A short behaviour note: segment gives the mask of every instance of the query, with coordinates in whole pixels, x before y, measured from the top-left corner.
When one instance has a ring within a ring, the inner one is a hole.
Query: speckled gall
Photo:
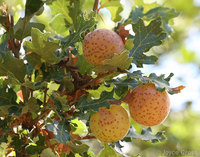
[[[103,61],[106,59],[110,59],[113,57],[114,53],[120,54],[123,50],[124,48],[124,44],[120,36],[116,33],[114,31],[102,28],[103,29],[98,29],[94,31],[87,34],[84,39],[83,46],[83,54],[86,60],[93,65],[103,65],[104,63]]]
[[[91,116],[90,121],[90,128],[92,132],[96,137],[98,139],[102,142],[109,143],[118,141],[125,137],[128,132],[130,126],[129,123],[129,117],[127,112],[122,106],[118,105],[112,105],[111,104],[110,109],[104,108],[106,107],[101,107],[98,112],[97,112]]]
[[[127,102],[129,105],[130,114],[133,119],[133,120],[142,125],[147,126],[153,126],[157,125],[161,123],[165,120],[169,113],[170,109],[170,100],[168,95],[166,91],[162,92],[157,91],[154,84],[152,83],[148,83],[148,84],[137,86],[132,92],[132,98]]]

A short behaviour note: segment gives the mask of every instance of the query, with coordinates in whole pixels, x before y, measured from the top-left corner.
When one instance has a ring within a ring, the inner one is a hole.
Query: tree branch
[[[95,0],[93,7],[93,11],[96,12],[98,8],[99,0]]]

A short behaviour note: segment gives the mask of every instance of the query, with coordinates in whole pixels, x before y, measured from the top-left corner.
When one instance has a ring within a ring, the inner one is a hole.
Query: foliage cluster
[[[24,17],[16,18],[9,5],[1,3],[1,9],[0,22],[2,31],[0,49],[0,142],[5,154],[14,153],[17,157],[28,156],[86,156],[96,156],[89,149],[87,142],[95,138],[91,133],[89,126],[89,121],[90,115],[97,111],[101,107],[109,108],[111,104],[117,101],[119,102],[126,96],[127,92],[144,83],[153,82],[159,91],[167,90],[171,94],[180,92],[181,87],[175,88],[171,88],[169,82],[173,74],[171,74],[167,77],[164,75],[157,76],[154,72],[146,76],[140,71],[132,69],[134,66],[141,67],[145,64],[156,64],[157,57],[147,53],[152,47],[161,45],[172,34],[172,29],[169,24],[170,20],[179,14],[174,9],[153,5],[147,10],[140,7],[133,6],[132,11],[126,20],[119,14],[124,10],[124,6],[117,0],[101,0],[99,6],[97,1],[73,0],[26,0]],[[94,30],[98,27],[98,19],[103,20],[99,14],[101,8],[106,8],[110,13],[116,25],[114,29],[124,40],[126,49],[120,54],[115,56],[111,59],[106,60],[106,65],[94,66],[90,64],[84,59],[82,49],[82,42],[86,34]],[[135,138],[154,143],[166,140],[163,131],[153,134],[151,128],[144,128],[139,135],[132,126],[127,135],[122,141],[130,142]],[[120,156],[121,148],[120,142],[110,143],[105,145],[99,156],[104,156],[108,154],[112,156]],[[37,17],[43,13],[45,5],[49,7],[52,14],[52,18],[48,26],[36,21]],[[123,27],[131,24],[134,34],[129,34]]]

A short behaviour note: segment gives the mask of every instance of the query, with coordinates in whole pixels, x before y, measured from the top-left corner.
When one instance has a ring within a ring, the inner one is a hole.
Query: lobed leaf
[[[185,88],[184,86],[180,86],[175,88],[171,88],[169,82],[171,78],[172,78],[174,74],[172,73],[168,74],[170,75],[166,77],[164,76],[166,75],[162,74],[158,76],[154,73],[152,73],[148,76],[146,76],[142,75],[141,71],[134,71],[131,73],[126,73],[124,78],[120,77],[116,77],[116,78],[111,80],[105,81],[105,85],[114,85],[115,89],[115,91],[118,90],[123,90],[124,88],[127,89],[127,90],[123,92],[126,92],[129,88],[133,89],[139,85],[142,84],[150,83],[151,82],[155,84],[157,90],[161,92],[165,91],[166,89],[169,94],[175,94],[180,93],[181,90]],[[127,96],[122,100],[125,101],[127,100],[125,99],[129,99],[128,96],[129,94],[127,94]]]
[[[121,155],[115,151],[116,150],[112,148],[112,146],[107,145],[109,144],[104,144],[104,149],[100,151],[99,155],[97,156],[99,157],[103,157],[107,156],[112,157],[122,157],[122,155]]]
[[[59,34],[63,34],[64,33],[68,30],[65,23],[65,16],[62,14],[57,14],[57,16],[56,14],[50,22],[50,24],[51,28],[52,28]]]
[[[51,10],[52,14],[55,15],[62,13],[60,14],[64,15],[66,21],[70,24],[72,24],[72,20],[69,15],[69,11],[68,6],[70,5],[70,1],[66,0],[68,1],[64,0],[55,0],[57,1],[53,1],[51,5],[48,6],[52,9]]]
[[[39,138],[37,142],[35,143],[30,143],[26,148],[26,152],[30,155],[35,155],[33,154],[39,153],[40,154],[43,150],[44,148],[45,150],[45,136],[42,136],[40,133],[38,137],[39,137]]]
[[[104,91],[102,92],[100,97],[99,99],[95,99],[91,101],[88,100],[88,96],[86,95],[82,96],[80,100],[76,103],[76,107],[80,112],[84,113],[82,112],[89,110],[99,111],[97,110],[101,107],[104,107],[109,108],[111,104],[110,105],[109,101],[115,101],[116,99],[114,97],[114,90],[113,90],[110,92]]]
[[[89,146],[85,144],[75,145],[70,142],[69,144],[71,149],[74,153],[83,153],[88,151],[89,147]]]
[[[35,28],[32,28],[31,34],[32,38],[32,42],[28,41],[25,41],[24,45],[26,46],[28,51],[32,51],[32,53],[36,53],[36,54],[47,62],[51,64],[55,64],[59,62],[61,60],[57,58],[54,53],[60,46],[59,45],[60,41],[59,40],[55,40],[49,41],[49,33],[45,33],[39,32],[41,31]]]
[[[85,123],[83,123],[80,119],[79,121],[77,117],[76,119],[71,120],[71,124],[70,125],[72,126],[73,130],[73,134],[77,134],[81,135],[82,133],[82,135],[86,133],[87,133],[87,129]]]
[[[138,23],[139,19],[140,19],[144,16],[143,12],[143,8],[141,7],[136,7],[135,10],[132,10],[129,16],[129,17],[135,25],[135,23]]]
[[[94,69],[93,65],[92,65],[88,62],[86,61],[88,60],[85,60],[84,56],[79,54],[78,57],[78,59],[77,64],[76,62],[79,72],[83,75],[86,73],[91,74],[93,67]]]
[[[144,141],[150,141],[152,143],[160,142],[166,140],[166,138],[163,133],[165,132],[159,132],[155,134],[152,133],[152,129],[150,127],[148,128],[143,128],[141,134],[137,134],[135,129],[132,126],[129,131],[124,140],[126,140],[126,138],[129,138],[140,139]]]
[[[37,102],[37,99],[33,97],[31,97],[25,105],[26,106],[23,106],[22,110],[22,114],[25,113],[29,112],[33,112],[39,109],[39,106]]]
[[[118,54],[114,54],[114,55],[111,59],[107,59],[106,58],[105,63],[104,65],[100,65],[95,67],[94,70],[97,73],[104,72],[117,71],[118,68],[123,69],[121,70],[128,69],[132,61],[132,57],[129,57],[129,51],[125,50],[122,53]]]
[[[40,23],[32,22],[28,22],[30,21],[26,18],[20,18],[16,24],[15,25],[13,29],[14,29],[14,35],[16,39],[21,40],[25,38],[26,37],[31,35],[31,30],[32,28],[36,28],[40,30],[41,31],[43,31],[45,27],[46,26]]]
[[[135,78],[130,78],[124,79],[120,78],[116,78],[112,80],[110,80],[105,82],[106,85],[114,84],[115,88],[127,87],[131,87],[133,89],[137,86],[138,86],[139,83],[137,79]]]
[[[168,23],[170,19],[172,19],[178,16],[180,13],[175,11],[175,9],[168,8],[164,7],[158,7],[154,8],[150,10],[146,13],[143,15],[146,17],[150,19],[150,18],[154,18],[161,17],[162,23],[165,30],[168,35],[170,35],[172,33],[172,29],[169,25]]]
[[[22,150],[22,146],[26,143],[18,136],[15,136],[12,138],[12,142],[9,144],[14,147],[14,149],[20,152]]]
[[[152,64],[156,62],[157,58],[158,57],[152,56],[148,56],[144,54],[146,52],[154,46],[157,46],[161,44],[162,42],[166,37],[166,35],[163,31],[161,27],[161,19],[158,19],[151,21],[151,23],[147,26],[144,25],[144,21],[141,19],[139,19],[137,23],[132,25],[133,30],[135,34],[133,43],[134,45],[134,46],[130,51],[130,57],[133,57],[133,61],[132,62],[136,64],[137,67],[142,67],[144,63],[145,64]]]
[[[81,10],[84,0],[70,0],[70,5],[68,7],[69,11],[69,15],[71,18],[73,22],[74,31],[75,30],[77,30],[77,24],[79,23],[78,18],[82,12]]]
[[[6,53],[6,57],[5,55],[4,60],[2,58],[0,54],[0,76],[11,76],[9,77],[15,79],[17,83],[19,83],[18,81],[22,82],[26,74],[26,67],[22,59],[18,59],[12,56],[11,53]],[[10,64],[11,63],[13,64]]]
[[[81,35],[87,30],[90,29],[92,29],[96,23],[95,18],[94,19],[95,15],[95,14],[93,11],[90,15],[90,17],[91,18],[87,19],[83,16],[85,15],[81,15],[77,17],[77,21],[80,21],[77,24],[77,31],[75,32],[73,32],[68,36],[62,40],[63,44],[63,48],[66,48],[70,46],[74,46],[75,43],[81,41],[82,39]]]
[[[170,19],[171,20],[179,15],[179,12],[176,12],[175,9],[173,9],[165,7],[160,7],[160,6],[158,7],[154,7],[146,12],[147,13],[143,13],[144,9],[145,8],[141,7],[135,8],[135,10],[132,10],[129,17],[133,22],[133,23],[137,23],[138,22],[140,18],[144,18],[148,20],[154,19],[161,18],[162,26],[165,32],[169,35],[172,33],[172,29],[170,25],[168,24]]]
[[[51,148],[48,148],[44,149],[40,155],[40,157],[57,157],[57,155],[53,152]]]
[[[162,74],[159,76],[158,77],[155,73],[151,73],[148,78],[148,80],[149,80],[155,84],[157,89],[158,90],[162,92],[162,90],[163,92],[166,88],[167,90],[170,85],[169,82],[171,78],[174,74],[172,73],[171,72],[167,78],[166,76],[166,79],[164,74]],[[145,77],[146,78],[145,76],[143,80],[145,81]]]
[[[31,17],[36,13],[38,13],[36,12],[40,10],[40,9],[44,4],[42,0],[26,0],[25,9],[25,16],[27,17]]]
[[[109,10],[111,15],[111,19],[115,22],[117,22],[121,20],[122,18],[123,17],[119,14],[123,11],[123,6],[120,2],[119,0],[101,0],[100,3],[102,8],[104,8],[104,7]]]
[[[70,133],[68,131],[67,124],[63,121],[54,121],[53,123],[49,124],[46,125],[46,129],[52,132],[53,132],[55,138],[59,143],[66,144],[66,142],[70,140]]]

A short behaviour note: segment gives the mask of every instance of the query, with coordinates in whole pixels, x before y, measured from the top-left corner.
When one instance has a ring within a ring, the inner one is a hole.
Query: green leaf
[[[61,82],[66,75],[65,71],[63,70],[65,69],[61,69],[59,66],[55,65],[50,68],[49,67],[47,72],[45,64],[42,64],[42,68],[43,78],[44,79],[48,81],[50,81],[54,80],[58,82]]]
[[[72,24],[72,20],[70,16],[69,15],[69,11],[68,6],[70,5],[70,1],[68,0],[56,0],[58,1],[53,1],[51,5],[48,6],[52,9],[51,10],[52,14],[55,15],[60,14],[60,13],[64,15],[66,21],[70,24]]]
[[[116,149],[114,149],[110,146],[108,144],[104,144],[104,149],[102,150],[101,151],[98,156],[99,157],[107,157],[105,156],[114,157],[122,157],[122,155],[121,155],[114,150]]]
[[[53,40],[49,41],[49,33],[45,33],[39,32],[41,31],[35,28],[32,28],[31,34],[32,38],[32,42],[27,41],[23,44],[26,46],[28,51],[32,51],[32,53],[36,53],[38,55],[47,62],[51,64],[55,64],[59,62],[61,60],[57,58],[54,53],[59,47],[60,40]]]
[[[171,8],[161,7],[157,7],[155,8],[154,8],[150,10],[146,13],[145,14],[146,17],[149,18],[154,18],[161,17],[163,21],[167,22],[171,19],[176,17],[181,13],[177,12],[176,11],[176,10]]]
[[[70,5],[68,7],[69,11],[69,15],[71,18],[73,22],[74,29],[77,30],[77,23],[79,22],[77,17],[83,12],[81,10],[84,0],[70,0]]]
[[[20,18],[16,24],[15,23],[14,30],[14,35],[16,39],[21,40],[25,38],[26,37],[31,35],[31,30],[32,28],[36,28],[40,30],[41,31],[43,31],[45,27],[46,26],[40,23],[30,22],[29,22],[27,18]]]
[[[0,155],[1,157],[5,157],[5,155],[8,150],[8,145],[10,144],[3,142],[1,143],[0,144]]]
[[[66,90],[72,92],[74,89],[74,85],[72,81],[72,79],[67,76],[63,78],[63,82],[65,89]]]
[[[150,82],[155,84],[157,90],[161,92],[165,91],[166,90],[169,92],[167,93],[174,94],[179,92],[175,90],[172,89],[174,88],[170,88],[170,84],[169,82],[171,78],[175,74],[171,73],[170,72],[169,76],[165,77],[164,73],[158,76],[154,73],[152,73],[148,76],[143,76],[141,72],[142,71],[134,71],[131,73],[126,73],[126,77],[116,77],[116,78],[111,80],[105,81],[105,85],[109,86],[113,84],[116,89],[122,89],[126,87],[133,89],[142,83],[145,84],[150,83]]]
[[[68,129],[67,126],[68,124],[63,121],[54,121],[53,123],[49,124],[46,125],[46,129],[52,132],[53,132],[55,138],[59,143],[66,144],[66,142],[70,140],[70,134],[67,129]]]
[[[85,0],[84,4],[82,8],[82,10],[83,10],[88,13],[92,12],[90,11],[94,9],[93,8],[94,0]]]
[[[15,79],[20,80],[18,81],[22,82],[25,76],[26,72],[26,67],[22,59],[18,59],[12,56],[11,53],[6,53],[6,57],[5,55],[3,62],[0,55],[0,76],[9,76],[9,75]]]
[[[141,7],[136,7],[135,10],[132,10],[129,16],[129,17],[133,22],[134,23],[138,23],[139,19],[140,19],[144,16],[143,12],[143,8]]]
[[[5,32],[4,34],[0,36],[0,57],[3,57],[3,59],[8,51],[8,44],[7,46],[8,42],[8,34]]]
[[[83,55],[78,55],[78,59],[77,64],[76,62],[79,71],[82,75],[86,74],[84,73],[91,74],[92,70],[94,66],[90,64],[90,63],[86,61]]]
[[[41,152],[40,151],[39,147],[38,147],[34,145],[30,145],[26,147],[26,151],[29,155],[33,155],[37,153],[37,152]]]
[[[96,66],[94,69],[95,72],[97,73],[102,72],[117,71],[118,67],[119,68],[123,70],[124,69],[128,69],[131,63],[133,58],[131,57],[129,57],[129,51],[125,50],[122,53],[118,54],[113,54],[115,55],[111,58],[113,59],[107,59],[106,58],[105,63],[104,65]]]
[[[139,85],[141,84],[140,78],[142,77],[141,73],[140,71],[136,71],[130,74],[130,73],[125,74],[128,76],[121,77],[117,77],[111,80],[105,81],[105,85],[108,86],[112,86],[110,85],[114,86],[115,93],[119,98],[123,98],[126,95],[129,88],[133,89]]]
[[[27,54],[25,57],[25,58],[28,62],[30,64],[33,66],[37,65],[37,63],[40,67],[42,63],[41,60],[41,56],[35,53],[29,53],[31,54]]]
[[[109,108],[111,104],[110,105],[109,101],[114,101],[117,99],[113,98],[114,92],[114,90],[110,92],[104,91],[102,92],[100,97],[101,98],[90,101],[88,101],[88,96],[85,95],[81,97],[81,98],[76,104],[77,109],[81,110],[79,111],[82,112],[83,112],[87,110],[91,110],[98,111],[98,110],[100,107],[104,107]]]
[[[120,12],[121,14],[124,9],[121,5],[120,7],[117,8],[119,9],[117,9],[114,17],[116,17],[111,19],[115,22],[121,21],[120,20],[122,19],[122,15],[121,17]],[[111,14],[113,14],[112,11]]]
[[[11,127],[7,124],[10,123],[11,123],[11,119],[8,115],[7,118],[6,116],[4,120],[1,120],[0,118],[0,128],[3,128],[4,131],[0,134],[6,134],[7,131],[11,131]],[[2,142],[1,140],[0,143]]]
[[[55,16],[54,17],[50,22],[51,29],[52,27],[57,33],[62,34],[63,34],[68,30],[65,24],[65,16],[62,14],[58,14]]]
[[[29,89],[34,90],[35,86],[35,82],[32,82],[27,79],[26,79],[24,83],[22,85],[29,88]]]
[[[125,48],[128,50],[131,50],[134,45],[133,44],[133,39],[127,39],[125,44]]]
[[[16,151],[21,151],[22,150],[22,146],[26,144],[25,143],[21,138],[20,140],[19,136],[14,136],[12,139],[12,143],[11,141],[10,145],[13,146]]]
[[[55,155],[51,148],[47,148],[45,149],[44,149],[40,155],[40,157],[57,157],[56,153]]]
[[[115,93],[119,98],[124,97],[125,97],[128,91],[128,87],[123,87],[119,88],[115,87]]]
[[[146,13],[145,14],[144,13],[145,17],[150,18],[156,18],[160,17],[161,19],[166,32],[169,34],[171,34],[172,30],[172,29],[168,24],[169,20],[174,18],[178,16],[180,13],[175,11],[175,9],[168,8],[164,7],[157,7],[155,8],[154,8],[150,10]]]
[[[38,110],[39,108],[39,106],[37,102],[37,99],[33,97],[31,97],[25,105],[24,107],[23,105],[22,112],[23,113],[32,112]]]
[[[18,105],[14,105],[12,106],[8,109],[9,115],[13,115],[13,114],[17,116],[20,116],[21,114],[22,109],[21,108],[19,105],[18,103]]]
[[[60,94],[54,93],[53,94],[51,97],[53,99],[55,106],[56,104],[57,110],[58,112],[67,111],[69,110],[69,106],[67,104],[66,106],[67,100],[67,96],[66,95],[62,96],[58,95]]]
[[[119,0],[101,0],[100,2],[102,6],[109,10],[111,15],[111,20],[115,22],[117,22],[121,20],[122,16],[119,14],[123,11],[123,7]]]
[[[92,29],[96,23],[95,19],[95,15],[97,15],[93,12],[88,16],[91,18],[87,19],[83,16],[85,15],[81,15],[77,17],[77,21],[80,21],[77,24],[77,31],[75,32],[73,32],[63,40],[63,47],[65,48],[70,46],[74,46],[75,43],[81,41],[82,39],[81,35],[87,30],[90,29]]]
[[[38,135],[39,138],[37,142],[35,143],[39,146],[45,146],[45,136],[41,136],[43,135],[41,134]]]
[[[146,20],[150,20],[154,19],[161,18],[162,26],[165,32],[169,35],[172,33],[172,29],[170,25],[168,24],[170,19],[172,19],[178,16],[180,13],[175,11],[175,9],[168,8],[164,7],[154,7],[146,12],[147,13],[143,13],[144,8],[142,7],[138,7],[140,8],[135,8],[135,10],[133,10],[130,14],[129,18],[134,22],[132,23],[136,23],[140,20],[138,19],[145,17]],[[157,5],[156,3],[155,5]]]
[[[6,20],[6,16],[2,16],[1,14],[0,19],[0,24],[5,24]]]
[[[75,145],[70,142],[70,144],[69,142],[70,147],[74,153],[83,153],[88,151],[89,147],[89,146],[85,144]]]
[[[118,0],[101,0],[100,3],[102,6],[107,7],[112,6],[116,6],[117,7],[121,5],[120,1]]]
[[[165,132],[159,132],[155,134],[152,134],[152,130],[149,126],[149,128],[143,128],[141,134],[137,134],[135,129],[132,127],[131,127],[128,133],[125,138],[125,141],[127,137],[130,138],[140,139],[144,141],[150,141],[152,143],[160,142],[166,140],[166,138],[163,133]]]
[[[167,78],[166,76],[166,79],[164,74],[162,74],[159,76],[158,76],[154,73],[152,73],[148,76],[150,77],[144,77],[143,82],[147,82],[145,81],[149,82],[149,81],[154,83],[156,87],[157,90],[161,92],[165,91],[166,89],[170,94],[174,94],[179,92],[178,91],[174,91],[173,88],[168,87],[170,86],[169,82],[171,78],[174,74],[172,73],[171,72]],[[148,79],[145,79],[146,78]]]
[[[117,78],[116,78],[112,80],[106,81],[105,84],[107,85],[111,85],[112,83],[115,87],[115,88],[130,87],[133,89],[137,86],[139,85],[139,83],[137,79],[135,78],[128,78],[124,79],[119,77]]]
[[[72,122],[71,125],[73,125],[73,134],[79,134],[79,135],[87,133],[87,129],[85,123],[81,122],[83,121],[78,120],[78,118],[75,119],[70,121]]]
[[[45,136],[42,136],[40,133],[38,137],[39,137],[39,138],[37,142],[35,143],[31,143],[26,147],[26,151],[29,155],[33,155],[37,153],[39,154],[42,153],[42,152],[45,147]]]
[[[111,92],[113,90],[113,86],[110,86],[108,87],[103,84],[102,84],[96,89],[91,89],[86,91],[90,94],[90,95],[92,98],[99,99],[101,95],[102,92],[104,91]]]
[[[137,67],[142,67],[144,63],[145,64],[153,64],[156,62],[157,58],[158,57],[152,56],[146,56],[144,53],[148,51],[154,46],[157,46],[162,44],[162,39],[163,41],[166,37],[166,33],[163,33],[163,31],[161,27],[161,19],[158,19],[151,21],[151,23],[147,26],[144,25],[144,21],[142,19],[138,19],[140,20],[135,24],[132,25],[133,30],[135,34],[133,43],[134,45],[134,46],[130,51],[130,56],[133,57],[133,61],[132,62],[136,64]]]
[[[38,12],[43,5],[44,4],[42,0],[26,0],[25,9],[25,16],[28,17],[32,17],[36,12],[37,14],[37,10]]]

